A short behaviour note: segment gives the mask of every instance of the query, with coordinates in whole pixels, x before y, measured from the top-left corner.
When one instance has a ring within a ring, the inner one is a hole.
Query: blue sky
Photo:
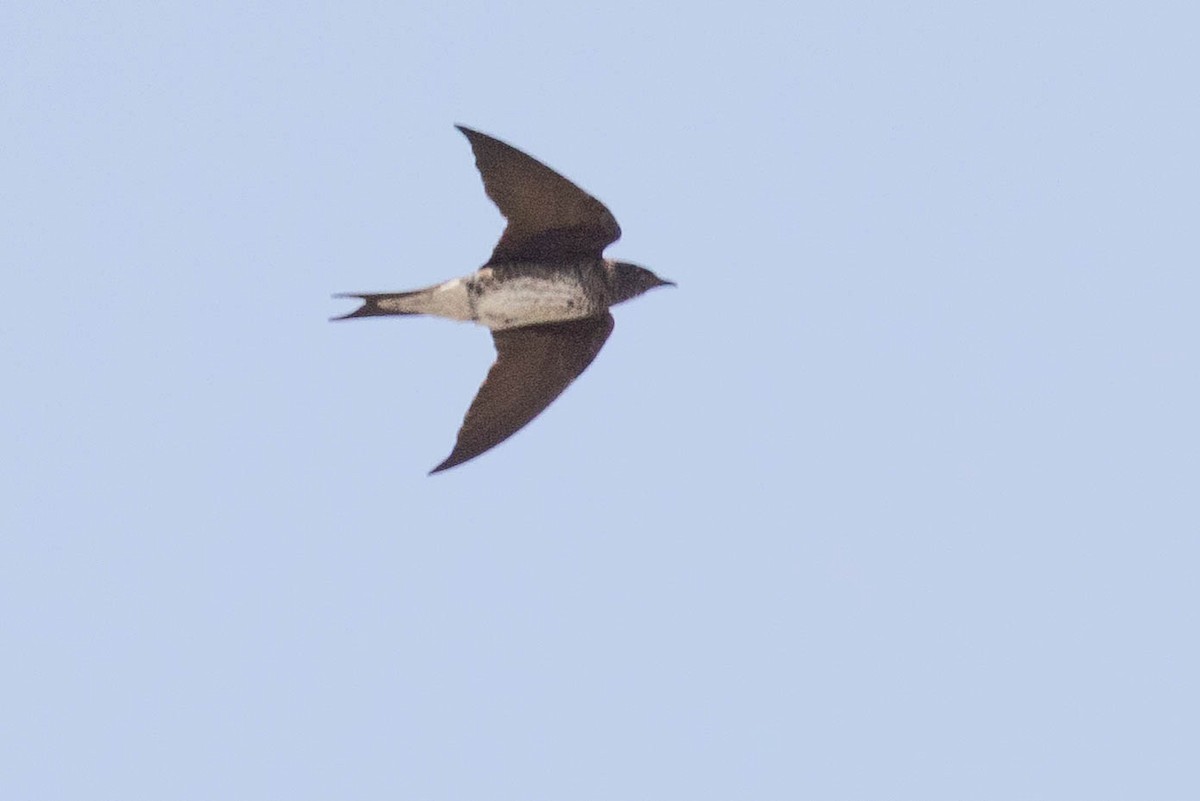
[[[0,17],[4,392],[0,394],[0,796],[17,799],[831,799],[1194,798],[1200,796],[1198,358],[1198,12],[1188,3],[486,4],[7,4]],[[455,122],[495,134],[547,162],[607,203],[626,233],[609,251],[679,282],[616,309],[616,332],[592,367],[533,425],[482,458],[431,479],[493,354],[483,329],[432,319],[326,322],[353,307],[331,293],[411,289],[471,271],[485,260],[501,228]]]

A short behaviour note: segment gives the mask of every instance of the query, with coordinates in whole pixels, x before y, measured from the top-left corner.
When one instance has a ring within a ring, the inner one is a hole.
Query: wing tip
[[[457,451],[455,451],[439,464],[429,471],[428,476],[432,476],[454,467],[466,461],[471,457],[463,458],[458,457]]]

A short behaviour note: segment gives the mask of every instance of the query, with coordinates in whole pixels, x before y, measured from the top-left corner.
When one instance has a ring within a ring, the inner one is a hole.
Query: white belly
[[[475,313],[477,321],[493,330],[542,323],[563,321],[590,316],[595,312],[587,302],[582,288],[576,280],[565,279],[551,282],[541,279],[512,277],[488,287],[475,301]]]

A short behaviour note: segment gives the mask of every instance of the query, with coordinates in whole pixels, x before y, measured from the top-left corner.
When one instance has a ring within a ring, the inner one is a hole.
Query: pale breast
[[[591,316],[597,313],[596,303],[591,299],[577,273],[566,272],[553,277],[509,276],[501,280],[489,280],[489,276],[480,281],[474,297],[474,310],[477,321],[491,329],[496,330],[534,324],[568,320]]]

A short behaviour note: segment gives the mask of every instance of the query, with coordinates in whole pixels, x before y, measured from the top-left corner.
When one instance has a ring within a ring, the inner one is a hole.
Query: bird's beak
[[[674,287],[678,285],[673,281],[663,279],[659,278],[658,286],[670,286]]]

